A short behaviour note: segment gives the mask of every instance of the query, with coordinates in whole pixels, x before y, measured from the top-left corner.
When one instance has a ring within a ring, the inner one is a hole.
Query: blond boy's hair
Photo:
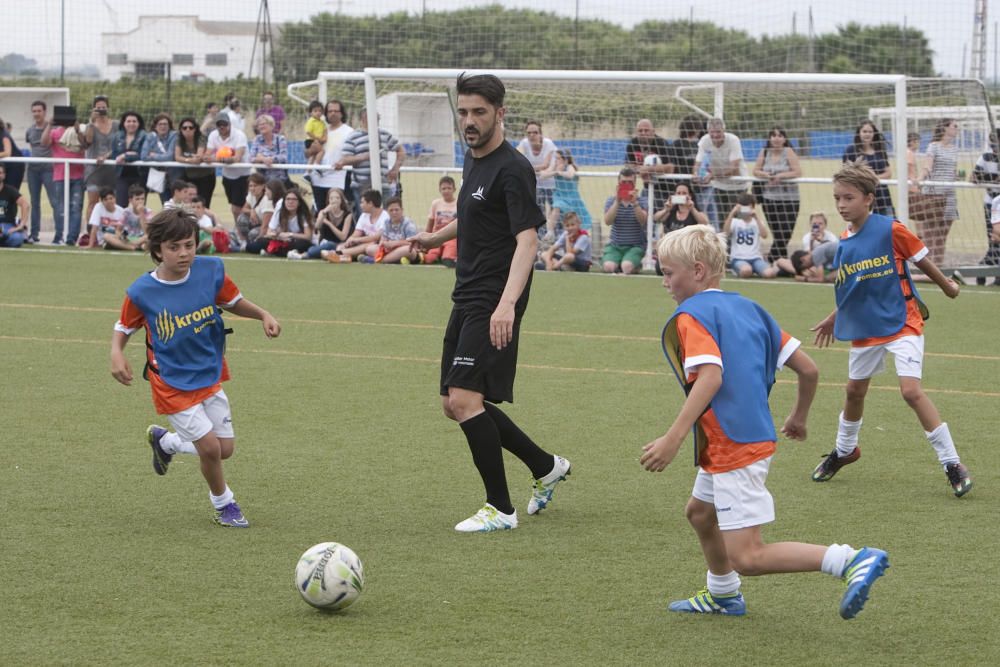
[[[696,262],[703,262],[711,279],[721,278],[724,274],[728,256],[726,239],[708,225],[691,225],[668,233],[659,242],[657,248],[658,257],[661,261],[672,260],[692,268]]]
[[[848,163],[843,166],[833,177],[833,182],[854,187],[860,191],[865,195],[874,195],[879,184],[879,178],[872,169],[866,165],[860,165]]]

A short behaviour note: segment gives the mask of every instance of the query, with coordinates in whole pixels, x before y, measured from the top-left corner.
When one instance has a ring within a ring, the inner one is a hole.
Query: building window
[[[175,65],[190,66],[194,64],[194,58],[193,54],[173,54],[172,59],[172,64]]]
[[[141,63],[135,63],[135,76],[139,78],[165,78],[167,73],[168,63],[156,62],[145,62]]]
[[[123,53],[108,53],[107,56],[107,66],[123,66],[128,64],[127,54]]]
[[[205,62],[206,66],[223,66],[227,65],[227,53],[210,53],[206,55],[206,60]]]

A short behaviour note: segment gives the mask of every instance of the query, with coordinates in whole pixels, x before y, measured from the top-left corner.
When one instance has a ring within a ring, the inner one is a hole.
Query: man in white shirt
[[[332,167],[340,161],[345,140],[354,130],[351,126],[345,123],[346,113],[343,103],[338,100],[331,100],[326,104],[327,129],[327,140],[326,145],[315,143],[305,152],[307,156],[323,151],[319,164],[330,169],[316,169],[311,174],[311,182],[316,209],[321,210],[326,207],[329,189],[337,188],[347,193],[348,181],[347,176],[349,172],[343,169],[336,169]]]
[[[707,124],[707,134],[701,137],[698,143],[698,152],[694,162],[699,172],[696,180],[702,185],[711,185],[714,190],[717,208],[720,215],[727,214],[736,206],[738,196],[747,191],[747,183],[733,178],[743,176],[743,158],[741,142],[736,135],[725,131],[725,124],[721,118],[711,118]]]
[[[362,212],[355,227],[353,234],[336,248],[336,252],[341,255],[342,261],[351,261],[355,256],[369,257],[365,253],[368,244],[377,242],[381,237],[382,231],[390,219],[388,213],[382,209],[382,197],[380,192],[370,189],[362,193],[360,206]]]
[[[216,118],[216,129],[212,131],[207,140],[207,154],[214,156],[215,162],[225,164],[237,164],[243,162],[248,146],[247,137],[243,131],[232,126],[230,115],[227,111],[221,111]],[[247,198],[247,181],[252,168],[246,167],[222,167],[222,181],[235,223]]]

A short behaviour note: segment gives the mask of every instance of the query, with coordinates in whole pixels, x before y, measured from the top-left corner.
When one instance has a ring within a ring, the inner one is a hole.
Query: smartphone
[[[96,114],[104,116],[108,115],[108,109],[99,108],[94,110]]]
[[[671,198],[671,203],[674,205],[685,205],[687,202],[687,197],[684,195],[673,195]]]
[[[617,196],[619,200],[628,200],[635,189],[635,185],[633,182],[625,181],[618,184]]]
[[[752,207],[748,206],[739,206],[739,215],[747,217],[752,215],[753,211]]]

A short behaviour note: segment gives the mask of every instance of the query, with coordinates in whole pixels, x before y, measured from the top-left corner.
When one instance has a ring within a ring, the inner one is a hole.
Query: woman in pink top
[[[80,233],[84,183],[84,164],[69,164],[69,217],[65,240],[66,245],[75,245]],[[83,126],[75,125],[70,127],[54,126],[49,124],[43,133],[41,139],[42,145],[51,147],[53,158],[84,158],[84,150],[81,142],[62,141],[67,132],[82,134],[84,130]],[[66,186],[65,163],[57,162],[53,164],[53,175],[57,204],[54,214],[55,233],[53,245],[63,245],[64,213]]]

